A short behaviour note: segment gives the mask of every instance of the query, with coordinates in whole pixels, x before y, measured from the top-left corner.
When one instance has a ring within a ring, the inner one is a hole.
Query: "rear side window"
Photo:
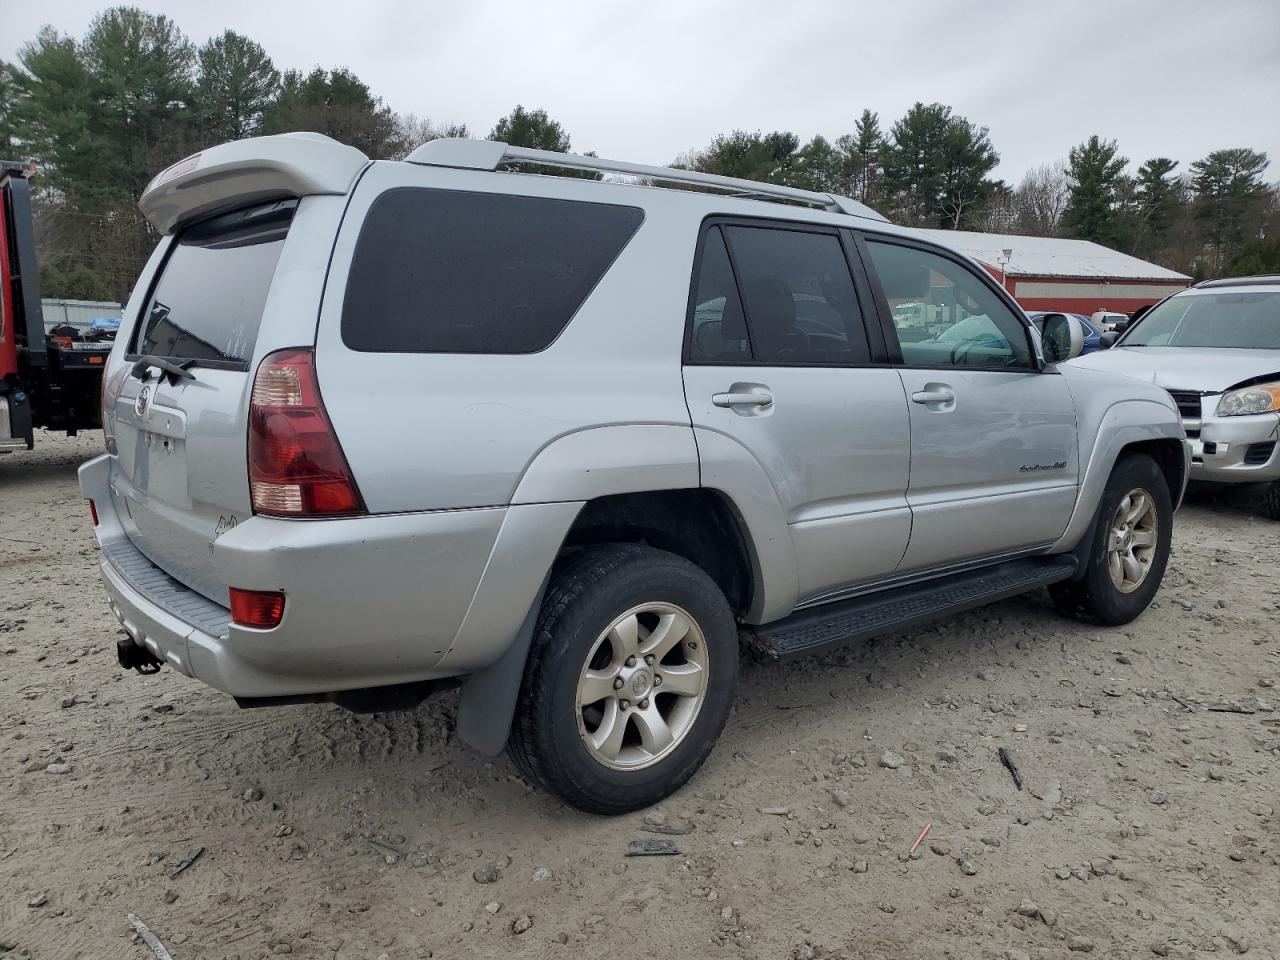
[[[751,358],[745,320],[734,276],[720,228],[712,227],[706,234],[695,299],[690,356],[693,361],[748,362]]]
[[[742,226],[724,227],[738,273],[755,358],[762,362],[841,363],[867,363],[871,356],[851,275],[839,238],[832,234]]]
[[[398,187],[375,200],[360,231],[347,283],[341,323],[343,340],[349,348],[361,351],[502,354],[532,353],[546,348],[561,332],[641,224],[644,211],[634,207],[520,196]]]
[[[268,292],[297,201],[289,199],[235,211],[192,226],[180,234],[151,293],[131,352],[212,365],[246,369],[252,356]]]
[[[840,238],[833,233],[790,228],[725,224],[707,228],[695,285],[689,360],[696,363],[824,364],[843,365],[868,363],[871,357],[862,314]]]

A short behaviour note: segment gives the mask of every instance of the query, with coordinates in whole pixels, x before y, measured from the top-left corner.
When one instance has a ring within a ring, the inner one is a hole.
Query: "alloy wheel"
[[[1121,593],[1132,593],[1145,581],[1155,559],[1159,532],[1159,516],[1154,497],[1144,488],[1136,488],[1121,498],[1113,515],[1108,532],[1107,549],[1108,570],[1113,584]]]
[[[692,728],[706,696],[709,671],[707,643],[696,622],[686,611],[670,603],[650,602],[628,609],[601,633],[588,656],[578,679],[576,702],[580,735],[593,759],[609,768],[636,771],[653,765],[675,749]]]

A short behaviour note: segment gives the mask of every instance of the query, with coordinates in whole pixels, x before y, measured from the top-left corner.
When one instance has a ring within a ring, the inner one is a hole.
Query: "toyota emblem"
[[[150,403],[150,386],[144,385],[135,399],[134,407],[135,413],[139,418],[145,417]]]

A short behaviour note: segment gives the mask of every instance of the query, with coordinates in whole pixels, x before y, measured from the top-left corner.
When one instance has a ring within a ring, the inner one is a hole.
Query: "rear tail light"
[[[313,350],[300,348],[275,352],[264,359],[256,374],[250,402],[248,458],[252,505],[255,513],[289,517],[312,517],[363,514],[364,504],[319,395]]]
[[[91,514],[92,522],[95,527],[99,525],[99,518],[95,503],[91,498],[88,502]]]
[[[285,601],[283,593],[272,591],[258,591],[231,587],[229,591],[231,615],[233,623],[241,626],[259,629],[270,629],[278,626],[282,619]]]

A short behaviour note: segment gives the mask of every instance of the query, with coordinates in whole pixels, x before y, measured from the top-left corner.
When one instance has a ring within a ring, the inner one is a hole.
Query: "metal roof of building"
[[[999,271],[1003,249],[1013,251],[1004,273],[1012,277],[1050,277],[1133,280],[1192,280],[1189,276],[1119,252],[1091,241],[945,230],[920,230],[932,240],[951,247]]]

